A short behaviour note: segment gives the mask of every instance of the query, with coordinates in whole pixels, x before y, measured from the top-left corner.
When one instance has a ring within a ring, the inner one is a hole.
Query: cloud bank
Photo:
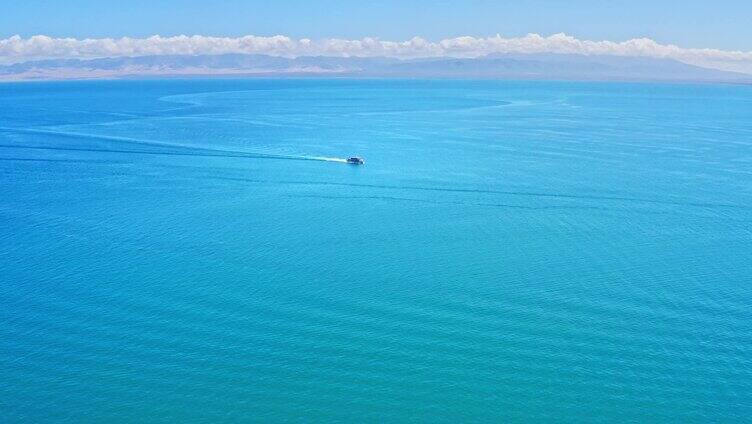
[[[430,41],[417,37],[404,41],[386,41],[375,38],[365,38],[357,40],[335,39],[314,40],[308,39],[294,39],[281,35],[265,37],[251,35],[240,37],[180,36],[168,37],[154,36],[146,38],[91,39],[57,38],[40,35],[24,38],[16,36],[0,40],[0,63],[15,63],[39,59],[120,57],[158,55],[225,54],[229,53],[260,54],[288,57],[312,56],[416,58],[425,57],[454,57],[473,58],[495,53],[550,53],[665,58],[705,67],[752,74],[752,52],[683,48],[675,45],[661,44],[646,38],[631,39],[623,42],[582,40],[562,33],[549,36],[530,34],[523,37],[507,38],[500,36],[481,38],[467,36],[435,41]]]

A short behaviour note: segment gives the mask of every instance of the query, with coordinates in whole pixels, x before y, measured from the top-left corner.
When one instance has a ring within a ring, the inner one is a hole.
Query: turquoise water
[[[739,86],[524,82],[190,80],[3,84],[0,93],[0,422],[256,421],[261,422],[742,422],[752,416],[752,87]],[[367,160],[362,168],[337,161],[356,153]]]

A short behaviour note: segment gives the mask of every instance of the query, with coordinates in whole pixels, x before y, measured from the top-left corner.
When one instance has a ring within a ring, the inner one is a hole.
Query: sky
[[[694,65],[752,74],[752,0],[525,0],[401,0],[348,1],[340,0],[127,0],[9,0],[0,10],[0,66],[31,60],[139,56],[180,54],[187,55],[236,53],[284,56],[379,56],[405,58],[428,57],[478,57],[490,54],[519,54],[542,53],[629,56],[671,59]]]
[[[0,16],[0,40],[17,34],[24,38],[40,34],[52,37],[103,38],[191,35],[234,37],[246,35],[268,36],[277,35],[312,39],[335,38],[356,39],[371,37],[387,40],[406,40],[416,36],[432,41],[461,36],[487,37],[499,34],[505,37],[519,37],[529,33],[547,35],[565,33],[579,39],[620,41],[645,37],[663,44],[675,44],[681,47],[752,51],[752,1],[748,0],[610,0],[467,0],[459,1],[437,0],[378,0],[372,1],[302,0],[128,0],[12,0],[4,3]]]

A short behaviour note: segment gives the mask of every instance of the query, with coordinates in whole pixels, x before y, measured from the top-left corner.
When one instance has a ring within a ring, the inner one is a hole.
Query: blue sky
[[[672,43],[687,47],[752,50],[752,0],[663,0],[600,1],[592,0],[535,0],[397,1],[393,0],[361,1],[323,0],[319,1],[161,0],[98,1],[90,0],[16,0],[4,5],[0,17],[0,39],[17,34],[26,37],[40,33],[55,37],[98,38],[107,37],[192,34],[225,36],[282,34],[297,38],[358,38],[369,36],[392,40],[401,40],[416,36],[434,40],[462,35],[488,36],[500,33],[505,36],[517,36],[532,32],[545,35],[564,32],[582,39],[623,40],[636,37],[648,37],[662,43]]]

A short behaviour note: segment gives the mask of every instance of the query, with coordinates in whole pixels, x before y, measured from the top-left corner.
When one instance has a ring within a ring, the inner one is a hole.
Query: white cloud
[[[42,35],[25,38],[15,36],[0,40],[0,63],[13,63],[36,59],[55,58],[88,58],[175,54],[186,55],[199,54],[254,53],[290,57],[312,55],[416,58],[421,57],[475,57],[493,53],[561,53],[669,58],[692,64],[721,69],[752,73],[752,52],[683,48],[673,45],[660,44],[644,37],[621,42],[581,40],[564,34],[556,34],[546,37],[536,34],[529,34],[523,37],[507,38],[499,36],[484,38],[465,36],[433,42],[417,37],[404,41],[385,41],[374,38],[365,38],[357,40],[335,39],[314,40],[306,39],[294,39],[279,35],[270,37],[248,36],[234,38],[201,36],[180,36],[168,37],[154,36],[146,38],[92,39],[54,38]]]

